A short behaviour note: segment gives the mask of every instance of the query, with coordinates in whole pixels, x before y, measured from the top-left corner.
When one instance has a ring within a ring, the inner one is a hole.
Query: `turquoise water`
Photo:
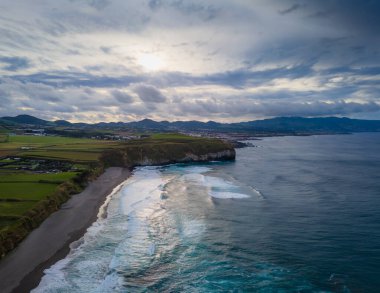
[[[32,292],[377,292],[380,285],[380,215],[378,211],[380,200],[380,134],[356,134],[352,135],[268,138],[253,142],[257,147],[238,149],[236,162],[137,168],[131,177],[109,196],[105,219],[102,209],[99,218],[80,241],[73,243],[71,253],[64,259],[47,270],[39,286]]]

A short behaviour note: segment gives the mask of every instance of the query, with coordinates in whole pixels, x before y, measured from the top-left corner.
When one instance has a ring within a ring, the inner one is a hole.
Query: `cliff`
[[[136,166],[159,165],[174,163],[197,162],[204,162],[216,160],[220,161],[231,160],[235,160],[235,151],[232,145],[223,141],[214,139],[186,138],[171,138],[165,137],[165,140],[155,139],[149,139],[128,143],[124,148],[120,149],[107,150],[101,156],[100,161],[106,166],[128,167],[132,168]]]

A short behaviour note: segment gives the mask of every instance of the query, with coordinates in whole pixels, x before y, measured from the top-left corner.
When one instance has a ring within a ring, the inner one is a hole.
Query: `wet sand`
[[[106,170],[106,172],[93,182],[81,193],[73,196],[69,201],[62,205],[61,209],[51,215],[37,228],[30,233],[27,238],[23,240],[21,244],[0,262],[0,290],[3,293],[14,292],[20,293],[29,292],[38,285],[43,275],[43,271],[59,260],[65,257],[69,251],[69,245],[83,236],[89,226],[96,221],[99,209],[113,189],[128,178],[130,174],[129,169],[113,167]]]

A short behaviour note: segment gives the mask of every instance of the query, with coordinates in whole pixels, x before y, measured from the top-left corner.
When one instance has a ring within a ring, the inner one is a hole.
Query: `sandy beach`
[[[97,179],[89,184],[87,188],[79,194],[75,195],[68,201],[62,205],[61,209],[54,213],[48,218],[37,228],[31,232],[28,236],[19,246],[0,262],[0,280],[2,293],[15,292],[19,293],[28,292],[38,285],[45,269],[66,256],[69,251],[69,245],[83,236],[89,226],[96,220],[99,209],[113,189],[128,178],[131,172],[128,169],[113,167],[108,169]]]

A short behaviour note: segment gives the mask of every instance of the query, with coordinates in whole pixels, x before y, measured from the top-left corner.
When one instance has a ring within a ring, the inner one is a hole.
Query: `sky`
[[[134,121],[146,118],[157,120],[192,120],[228,122],[246,121],[281,116],[297,116],[314,117],[333,116],[380,120],[380,0],[150,0],[0,0],[0,116],[27,114],[50,120],[65,119],[73,122]]]

